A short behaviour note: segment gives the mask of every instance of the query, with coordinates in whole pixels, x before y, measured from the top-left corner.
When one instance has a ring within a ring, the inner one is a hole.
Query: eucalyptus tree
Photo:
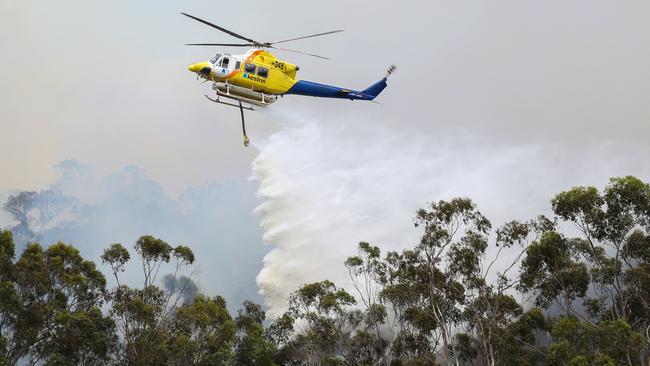
[[[344,290],[336,287],[331,281],[324,281],[306,284],[291,294],[289,300],[289,310],[275,321],[271,325],[267,333],[272,340],[279,341],[279,363],[293,365],[333,365],[344,364],[349,354],[349,340],[360,322],[359,312],[350,310],[350,306],[356,304],[354,297]]]
[[[491,224],[478,210],[472,201],[466,198],[457,198],[450,201],[440,201],[417,211],[416,226],[423,228],[424,233],[420,242],[415,248],[397,252],[389,252],[382,259],[380,249],[365,242],[359,243],[358,255],[347,258],[345,263],[363,309],[362,326],[356,332],[358,351],[374,364],[402,364],[433,363],[440,353],[445,364],[480,361],[484,365],[515,364],[538,357],[540,352],[536,350],[534,331],[544,317],[537,311],[524,313],[523,308],[513,297],[519,280],[516,270],[531,241],[554,224],[543,216],[525,223],[512,221],[497,230],[494,255],[490,262],[486,258]],[[510,261],[501,260],[499,272],[494,266],[504,250],[509,251]],[[525,355],[514,359],[513,354]]]
[[[51,224],[54,219],[67,209],[73,209],[78,202],[75,198],[66,196],[60,191],[52,189],[47,189],[39,191],[22,191],[10,196],[2,207],[5,211],[9,213],[17,223],[12,229],[15,237],[21,247],[32,241],[38,241],[41,233]]]
[[[264,332],[263,323],[266,319],[266,315],[261,306],[250,301],[244,301],[235,319],[236,330],[235,361],[237,365],[266,366],[271,366],[275,365],[276,349],[274,345]]]
[[[412,250],[405,250],[400,254],[393,252],[387,254],[386,260],[387,268],[385,277],[385,284],[382,294],[400,314],[400,319],[404,324],[396,343],[396,357],[411,355],[419,357],[432,357],[437,351],[441,351],[444,362],[450,364],[455,354],[453,339],[454,331],[461,318],[462,314],[460,306],[465,303],[465,289],[453,267],[446,260],[449,255],[461,246],[487,234],[491,227],[490,223],[477,209],[473,202],[467,198],[455,198],[449,201],[432,202],[427,208],[419,209],[416,214],[415,226],[424,230],[419,244]],[[460,361],[456,358],[454,364]]]
[[[129,251],[120,244],[114,244],[105,250],[101,257],[103,262],[109,265],[118,285],[111,292],[111,306],[109,314],[114,319],[121,334],[121,346],[116,358],[129,365],[164,364],[169,357],[169,331],[176,309],[181,303],[186,286],[190,285],[190,281],[182,281],[183,288],[174,288],[166,292],[156,285],[160,270],[163,265],[172,261],[175,269],[172,276],[173,283],[178,283],[176,277],[181,269],[194,263],[195,257],[190,248],[181,245],[173,247],[161,239],[148,235],[139,238],[135,243],[134,248],[139,257],[143,278],[143,288],[132,288],[125,285],[120,280],[120,276],[131,257]]]
[[[576,187],[558,194],[551,201],[554,214],[563,223],[571,223],[577,236],[562,233],[557,228],[547,232],[537,241],[531,245],[523,262],[521,277],[521,290],[535,294],[537,305],[548,307],[553,304],[559,307],[563,316],[557,319],[552,332],[551,357],[559,362],[573,362],[577,364],[607,363],[631,365],[650,361],[648,346],[650,342],[650,229],[650,186],[636,178],[628,176],[611,179],[602,192],[594,187]],[[617,340],[617,347],[607,347],[612,338]],[[586,341],[591,347],[581,347]],[[642,350],[645,346],[645,357]]]
[[[77,249],[64,243],[57,243],[45,249],[35,243],[29,244],[16,260],[11,232],[0,230],[0,327],[0,359],[5,364],[63,364],[98,365],[106,363],[116,342],[114,322],[102,313],[101,309],[106,297],[106,280],[92,261],[84,260]]]
[[[167,343],[171,351],[167,363],[171,365],[187,365],[206,366],[210,365],[221,366],[231,365],[233,361],[233,349],[235,342],[236,325],[227,309],[225,300],[218,296],[211,298],[200,294],[193,298],[191,303],[186,303],[176,309],[173,319],[168,330],[169,333]]]
[[[448,255],[449,271],[461,282],[465,289],[465,301],[462,305],[461,325],[457,328],[467,333],[455,338],[460,348],[457,353],[467,360],[470,354],[483,365],[520,365],[531,364],[544,354],[536,346],[535,330],[546,329],[544,315],[536,308],[524,313],[524,307],[516,299],[519,278],[517,271],[523,257],[534,240],[554,226],[553,222],[542,215],[537,218],[526,222],[511,221],[496,230],[492,257],[489,261],[487,250],[490,245],[489,237],[484,233],[471,233],[452,245]],[[468,352],[470,346],[474,348],[473,352]]]
[[[359,242],[358,247],[358,254],[347,258],[345,264],[353,286],[360,301],[360,305],[363,311],[360,326],[356,331],[351,342],[351,356],[357,359],[357,364],[365,364],[390,365],[392,357],[391,350],[392,344],[396,337],[397,319],[388,315],[387,301],[380,295],[386,282],[385,278],[387,266],[381,257],[381,249],[366,242]]]

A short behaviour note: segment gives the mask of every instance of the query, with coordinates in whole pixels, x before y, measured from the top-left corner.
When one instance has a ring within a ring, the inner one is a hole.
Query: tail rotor
[[[397,68],[397,66],[393,64],[394,65],[391,65],[388,69],[386,73],[386,78],[388,78],[391,74],[395,72]]]

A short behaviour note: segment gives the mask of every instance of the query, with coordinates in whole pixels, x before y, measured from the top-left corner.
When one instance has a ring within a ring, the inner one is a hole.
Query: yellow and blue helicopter
[[[277,97],[290,94],[317,97],[373,101],[387,85],[387,77],[397,69],[394,65],[390,66],[385,77],[367,88],[361,91],[296,79],[296,74],[299,69],[297,65],[281,60],[265,49],[274,49],[298,53],[324,59],[328,57],[274,46],[282,43],[341,32],[343,30],[337,30],[272,42],[259,42],[243,36],[217,25],[186,13],[180,13],[190,18],[247,42],[248,43],[195,43],[187,45],[199,46],[252,47],[246,53],[239,55],[219,53],[209,61],[200,62],[190,65],[187,69],[207,81],[213,81],[212,87],[216,94],[216,98],[205,97],[214,102],[240,108],[241,115],[244,145],[248,146],[249,140],[246,133],[243,109],[254,110],[254,106],[267,106],[276,101]]]

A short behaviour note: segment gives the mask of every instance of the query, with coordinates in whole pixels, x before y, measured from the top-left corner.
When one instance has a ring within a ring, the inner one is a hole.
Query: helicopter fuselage
[[[396,70],[394,64],[389,68],[385,77],[369,87],[361,91],[296,79],[296,74],[299,69],[297,65],[281,60],[266,50],[270,48],[307,55],[324,59],[329,58],[315,54],[284,48],[284,43],[309,38],[317,37],[342,32],[342,29],[269,42],[260,42],[229,30],[211,22],[186,13],[181,14],[247,43],[189,43],[190,46],[205,46],[254,47],[243,55],[235,55],[220,53],[210,60],[189,65],[188,69],[207,81],[213,81],[212,89],[217,93],[217,98],[205,97],[213,102],[239,108],[241,117],[244,146],[248,146],[249,140],[246,133],[244,110],[254,110],[253,105],[264,106],[276,101],[278,96],[291,94],[315,97],[373,101],[387,85],[387,77]]]
[[[274,102],[278,95],[292,94],[318,97],[367,100],[373,100],[386,86],[386,77],[362,91],[358,91],[334,86],[296,79],[296,74],[299,69],[297,65],[278,59],[268,51],[260,49],[253,49],[242,55],[218,54],[211,60],[190,65],[188,69],[203,78],[214,82],[213,89],[220,95],[258,105],[264,105]]]

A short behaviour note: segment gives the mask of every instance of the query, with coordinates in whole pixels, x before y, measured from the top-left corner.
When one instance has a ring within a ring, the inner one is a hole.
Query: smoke
[[[420,231],[414,227],[412,219],[416,209],[429,202],[460,196],[471,197],[496,227],[511,219],[525,220],[542,213],[549,214],[549,200],[556,193],[576,185],[605,185],[610,176],[633,174],[643,179],[650,177],[650,169],[637,159],[629,159],[640,147],[613,143],[569,147],[550,142],[498,144],[488,135],[479,136],[468,131],[446,132],[442,130],[421,135],[406,127],[416,123],[373,123],[344,116],[328,121],[285,114],[278,117],[284,121],[283,128],[258,146],[260,152],[253,164],[253,176],[259,183],[258,195],[264,200],[255,210],[261,215],[265,242],[273,248],[264,258],[264,265],[256,280],[271,312],[277,314],[286,309],[288,295],[304,283],[329,279],[349,288],[347,273],[343,265],[345,258],[356,253],[358,241],[369,241],[385,250],[397,250],[413,246],[419,241]]]
[[[246,181],[215,182],[187,189],[177,197],[170,197],[156,181],[148,177],[144,169],[131,165],[105,176],[98,176],[94,168],[70,159],[55,166],[58,179],[32,196],[31,207],[36,207],[35,213],[40,213],[40,207],[51,207],[53,202],[65,202],[66,207],[57,206],[56,217],[34,220],[28,220],[29,230],[20,231],[33,235],[18,243],[18,254],[27,241],[37,241],[46,246],[59,241],[71,244],[80,249],[83,256],[96,262],[106,274],[109,268],[101,266],[100,254],[111,244],[119,242],[130,249],[133,258],[122,281],[133,286],[142,286],[142,275],[132,248],[135,241],[142,235],[150,234],[165,240],[172,246],[185,245],[193,250],[198,268],[192,277],[201,292],[211,295],[223,295],[234,309],[244,300],[261,301],[256,289],[255,275],[260,269],[265,250],[260,239],[262,234],[258,227],[258,218],[251,212],[259,202],[254,197],[255,185]],[[0,226],[12,227],[15,233],[24,226],[19,222],[7,220],[6,215]],[[186,300],[194,296],[196,290],[193,282],[190,291],[184,294]],[[20,192],[11,192],[14,197]],[[185,281],[181,273],[180,282]],[[191,268],[183,275],[189,275]],[[162,286],[169,286],[168,280]]]
[[[177,278],[172,274],[168,274],[163,277],[162,282],[163,288],[165,289],[166,293],[172,296],[178,296],[181,304],[191,304],[194,300],[198,292],[198,288],[192,279],[182,275]]]

